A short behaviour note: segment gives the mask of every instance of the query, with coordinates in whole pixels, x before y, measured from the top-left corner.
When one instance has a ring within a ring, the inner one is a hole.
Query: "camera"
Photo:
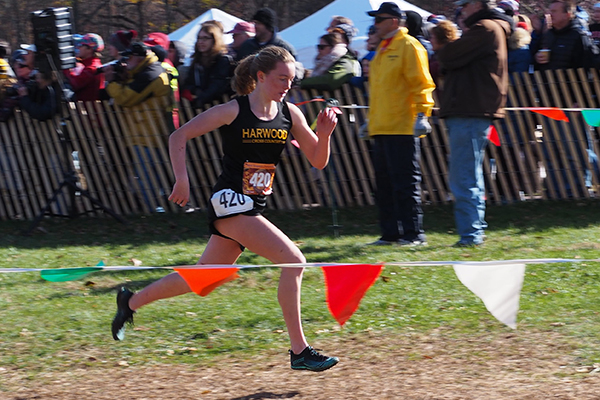
[[[30,96],[34,95],[38,88],[37,83],[34,78],[25,83],[25,85],[21,84],[17,84],[6,87],[5,92],[6,96],[8,97],[12,97],[14,98],[19,96],[18,91],[19,88],[25,86],[28,90],[28,92]]]
[[[18,95],[18,91],[19,85],[14,85],[6,87],[5,91],[5,95],[8,97],[17,97]]]
[[[98,74],[106,72],[106,68],[110,66],[112,66],[115,76],[120,76],[123,72],[127,71],[127,63],[128,57],[123,57],[118,60],[114,60],[108,63],[102,65],[96,69],[96,73]]]

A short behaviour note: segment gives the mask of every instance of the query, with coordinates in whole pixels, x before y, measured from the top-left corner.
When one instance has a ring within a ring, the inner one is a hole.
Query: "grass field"
[[[113,342],[109,327],[115,308],[115,289],[124,283],[135,291],[164,275],[166,271],[100,272],[78,281],[53,283],[42,280],[38,273],[0,273],[0,374],[11,372],[34,381],[49,373],[78,368],[104,368],[120,363],[137,365],[202,363],[209,366],[224,353],[244,360],[265,351],[285,351],[289,343],[276,298],[278,270],[271,268],[242,271],[240,278],[219,288],[204,299],[192,294],[154,303],[136,313],[135,329],[128,329],[125,342]],[[364,246],[379,236],[375,207],[340,209],[341,236],[333,237],[331,210],[323,209],[290,212],[272,211],[265,214],[297,243],[310,262],[363,263],[438,260],[498,260],[532,258],[598,259],[600,247],[600,203],[594,200],[575,202],[535,202],[488,208],[488,238],[484,246],[471,249],[450,247],[456,241],[451,206],[426,207],[425,222],[429,246],[414,248]],[[386,267],[349,322],[341,329],[326,309],[322,272],[317,269],[307,269],[303,286],[303,314],[305,330],[310,343],[365,338],[372,334],[398,336],[407,332],[425,336],[441,331],[449,339],[488,334],[507,334],[512,331],[489,315],[482,303],[458,281],[451,267]],[[81,218],[74,220],[46,219],[29,238],[19,234],[29,223],[10,221],[0,223],[0,259],[3,267],[26,268],[92,267],[102,260],[107,265],[132,265],[134,258],[149,266],[165,266],[195,263],[208,238],[204,215],[199,212],[190,214],[129,217],[127,226],[110,219]],[[559,335],[569,347],[568,353],[575,368],[600,362],[597,334],[600,324],[600,263],[594,262],[527,265],[518,318],[518,331],[549,337]],[[239,260],[239,264],[264,264],[268,261],[246,251]],[[0,397],[12,389],[0,381]]]

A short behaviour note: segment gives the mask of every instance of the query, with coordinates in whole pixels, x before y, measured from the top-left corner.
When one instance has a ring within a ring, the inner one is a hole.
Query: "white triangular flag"
[[[511,328],[516,330],[516,321],[519,304],[520,294],[524,278],[525,264],[519,264],[479,265],[455,265],[454,270],[459,280],[470,290],[483,301],[488,311],[497,319]]]

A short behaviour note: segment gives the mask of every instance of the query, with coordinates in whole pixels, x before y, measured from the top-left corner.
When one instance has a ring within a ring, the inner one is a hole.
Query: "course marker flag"
[[[341,326],[350,318],[357,309],[361,300],[380,275],[383,265],[361,264],[351,264],[332,267],[322,267],[324,275],[326,288],[326,302],[331,313]]]
[[[207,295],[220,285],[238,278],[238,274],[239,268],[222,268],[218,269],[208,268],[203,268],[200,266],[197,268],[173,268],[186,282],[192,291],[201,296],[205,296]]]
[[[40,271],[40,277],[48,281],[55,282],[62,282],[74,280],[82,278],[90,273],[103,270],[103,267],[83,267],[79,268],[71,268],[49,269],[44,270]]]
[[[72,280],[76,280],[84,277],[92,272],[101,271],[105,265],[104,261],[101,260],[95,267],[69,268],[52,269],[48,269],[40,271],[40,275],[42,279],[53,282],[63,282]]]
[[[480,265],[455,265],[454,270],[459,280],[478,297],[482,300],[488,311],[498,320],[513,329],[516,329],[516,322],[519,305],[520,294],[524,278],[525,267],[525,263],[516,263],[514,264]]]
[[[323,263],[251,265],[201,265],[155,266],[105,266],[100,262],[97,267],[45,269],[39,268],[0,268],[0,273],[40,272],[43,279],[58,282],[78,279],[92,272],[101,271],[131,271],[164,269],[177,271],[197,294],[204,296],[217,287],[237,277],[237,272],[242,269],[272,267],[281,268],[318,267],[322,269],[325,276],[328,308],[336,320],[343,325],[357,309],[362,298],[377,279],[383,266],[414,267],[453,266],[458,279],[470,290],[481,299],[490,313],[501,322],[512,328],[516,328],[516,318],[519,306],[519,297],[524,278],[525,264],[571,263],[600,262],[600,259],[577,259],[544,258],[538,259],[497,260],[489,261],[457,261],[453,260],[388,262],[380,264],[345,264]]]
[[[588,125],[596,127],[600,127],[600,110],[595,109],[597,110],[582,110],[581,112],[585,120]]]
[[[568,118],[562,109],[553,107],[547,107],[545,108],[523,108],[531,111],[548,117],[555,120],[569,122]]]
[[[488,133],[488,140],[490,140],[496,147],[500,147],[501,144],[500,141],[498,133],[494,125],[490,125]]]

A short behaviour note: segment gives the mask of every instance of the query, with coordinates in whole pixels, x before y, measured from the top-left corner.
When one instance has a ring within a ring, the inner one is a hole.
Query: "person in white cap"
[[[27,51],[27,53],[25,56],[25,62],[27,65],[32,71],[35,70],[35,54],[37,50],[35,44],[22,44],[21,43],[20,48]]]

